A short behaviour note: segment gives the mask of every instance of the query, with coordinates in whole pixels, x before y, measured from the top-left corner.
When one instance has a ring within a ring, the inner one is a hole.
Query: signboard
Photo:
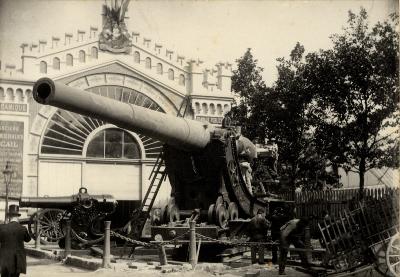
[[[15,121],[0,121],[0,165],[1,175],[3,175],[2,172],[5,168],[7,161],[10,161],[12,171],[14,171],[12,176],[11,183],[9,186],[9,197],[20,197],[22,193],[23,167],[23,153],[24,131],[24,123]],[[0,197],[4,197],[6,193],[6,185],[4,181],[4,176],[1,176],[0,181]]]
[[[18,112],[27,112],[27,104],[23,104],[7,103],[0,103],[0,111]]]
[[[223,119],[223,117],[216,117],[200,116],[196,116],[196,120],[198,120],[204,122],[208,122],[212,124],[221,124]]]

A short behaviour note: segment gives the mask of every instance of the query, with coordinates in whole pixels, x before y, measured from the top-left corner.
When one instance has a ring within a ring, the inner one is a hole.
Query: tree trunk
[[[365,157],[361,157],[360,163],[359,166],[359,199],[362,200],[363,200],[364,183],[364,179],[366,166],[366,161]]]

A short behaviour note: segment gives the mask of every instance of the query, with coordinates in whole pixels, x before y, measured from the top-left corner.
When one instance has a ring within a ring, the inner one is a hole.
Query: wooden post
[[[67,220],[66,223],[66,227],[65,244],[65,254],[64,252],[65,257],[66,257],[71,254],[71,220]]]
[[[306,249],[311,250],[311,239],[310,230],[310,226],[306,226],[305,229],[305,237],[304,241]],[[305,255],[307,259],[308,263],[310,263],[312,259],[312,255],[311,251],[306,251]]]
[[[110,268],[110,229],[111,221],[107,221],[103,222],[105,223],[104,243],[103,254],[103,265],[102,263],[103,268]]]
[[[192,266],[192,269],[194,269],[197,263],[196,247],[196,243],[195,226],[196,221],[190,221],[189,224],[190,228],[189,239],[189,262]]]
[[[164,245],[162,244],[160,244],[158,248],[159,257],[160,261],[160,264],[161,266],[166,265],[168,264],[167,259],[167,258]]]
[[[40,249],[40,232],[41,228],[40,227],[39,217],[37,214],[35,224],[35,249]]]

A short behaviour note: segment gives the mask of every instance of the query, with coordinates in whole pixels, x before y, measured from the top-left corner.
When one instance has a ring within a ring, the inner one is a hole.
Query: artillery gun
[[[36,208],[40,209],[31,215],[28,224],[28,231],[32,238],[36,239],[36,233],[35,226],[36,222],[40,222],[40,239],[43,244],[62,241],[65,236],[65,220],[71,220],[71,231],[74,239],[78,240],[80,243],[89,244],[95,241],[102,236],[102,232],[103,222],[107,215],[112,214],[115,210],[117,203],[113,196],[109,195],[89,195],[86,188],[79,188],[79,193],[70,196],[52,197],[22,197],[20,200],[20,207]]]
[[[139,237],[142,231],[144,224],[150,213],[155,197],[163,180],[168,176],[171,187],[171,198],[168,204],[161,212],[160,224],[175,222],[179,222],[181,218],[190,216],[192,211],[196,209],[200,210],[199,221],[217,226],[221,230],[226,230],[229,222],[233,222],[239,218],[247,218],[253,216],[260,209],[264,209],[268,213],[272,204],[280,205],[283,201],[266,197],[259,198],[251,193],[241,170],[241,162],[251,163],[253,159],[257,157],[257,151],[255,146],[251,141],[237,133],[233,128],[223,128],[182,117],[177,117],[119,101],[103,97],[94,93],[77,89],[55,82],[48,78],[41,78],[35,84],[33,90],[33,97],[39,103],[53,106],[83,115],[96,118],[125,129],[140,133],[159,140],[164,143],[163,151],[155,165],[151,177],[151,184],[143,200],[140,210],[134,214],[130,224],[133,229],[134,236]],[[171,236],[176,234],[169,232]]]

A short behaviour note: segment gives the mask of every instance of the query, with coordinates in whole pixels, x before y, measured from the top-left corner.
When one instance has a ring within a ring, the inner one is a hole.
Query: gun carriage
[[[109,195],[89,195],[86,188],[79,188],[79,193],[70,196],[52,197],[21,197],[20,204],[21,207],[38,208],[39,210],[32,214],[28,223],[28,231],[32,238],[36,239],[36,233],[35,226],[36,222],[40,222],[40,239],[43,244],[54,242],[58,242],[65,237],[65,220],[71,220],[71,230],[73,237],[81,243],[90,243],[102,236],[103,221],[106,217],[114,212],[116,207],[117,203],[113,196]]]
[[[154,167],[150,177],[151,183],[139,210],[134,212],[128,226],[133,237],[139,238],[146,220],[149,216],[156,196],[162,182],[168,176],[171,187],[171,198],[167,206],[163,208],[157,219],[157,224],[162,226],[153,226],[152,235],[161,234],[164,240],[173,239],[177,234],[168,227],[190,216],[193,210],[200,210],[197,222],[207,223],[206,234],[216,236],[228,230],[228,223],[231,225],[243,218],[248,218],[254,215],[258,209],[263,209],[267,212],[275,205],[282,205],[283,201],[264,196],[258,197],[249,190],[241,165],[242,161],[250,163],[257,157],[257,149],[251,141],[237,133],[233,128],[226,128],[216,127],[206,123],[162,113],[119,101],[103,97],[94,93],[77,89],[55,82],[48,78],[42,78],[37,81],[33,90],[33,97],[39,103],[53,106],[83,115],[97,118],[121,128],[137,132],[159,140],[164,143],[163,150]]]

